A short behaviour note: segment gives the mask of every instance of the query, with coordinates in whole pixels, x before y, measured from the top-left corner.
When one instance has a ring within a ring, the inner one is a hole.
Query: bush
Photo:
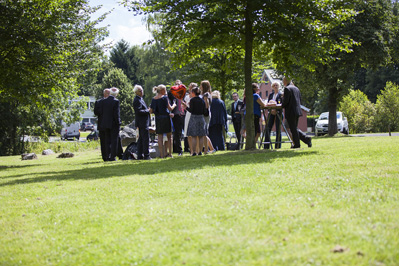
[[[94,150],[100,147],[100,142],[98,141],[89,141],[85,142],[71,141],[57,141],[55,142],[27,142],[26,145],[26,149],[25,149],[27,153],[32,153],[41,154],[43,150],[50,149],[56,153],[69,152],[74,152],[83,151]]]

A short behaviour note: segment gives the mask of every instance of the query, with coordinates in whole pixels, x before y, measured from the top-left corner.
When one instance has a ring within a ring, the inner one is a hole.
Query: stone
[[[43,155],[50,155],[55,153],[50,149],[47,149],[43,151],[42,154]]]
[[[20,159],[25,160],[29,160],[38,159],[37,155],[34,153],[28,153],[26,154],[27,153],[21,155],[22,158]]]

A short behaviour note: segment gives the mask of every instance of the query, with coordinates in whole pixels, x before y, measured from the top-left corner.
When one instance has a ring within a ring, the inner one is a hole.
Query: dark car
[[[93,130],[86,138],[87,141],[98,140],[99,138],[99,132],[97,130]]]
[[[81,131],[92,130],[90,131],[94,130],[94,125],[92,123],[88,122],[83,122],[81,126]]]

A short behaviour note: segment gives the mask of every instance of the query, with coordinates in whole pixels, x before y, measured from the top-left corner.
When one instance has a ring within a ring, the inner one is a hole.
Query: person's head
[[[115,97],[117,97],[118,93],[119,93],[119,89],[115,87],[113,87],[109,90],[111,91],[110,94]]]
[[[143,90],[142,86],[138,85],[135,85],[133,91],[136,95],[142,97],[144,93]]]
[[[211,94],[213,99],[214,98],[220,99],[220,92],[217,90],[213,91]]]
[[[199,96],[201,93],[201,91],[199,87],[197,85],[195,88],[194,86],[191,90],[192,95],[195,96]]]
[[[280,83],[276,82],[273,82],[272,84],[272,88],[274,92],[274,93],[278,93],[280,87]]]
[[[103,90],[104,99],[105,98],[106,98],[110,95],[111,91],[109,88],[107,88]]]
[[[188,89],[188,93],[191,94],[191,92],[192,88],[197,87],[198,87],[197,83],[191,82],[189,85]]]
[[[237,92],[234,92],[232,95],[232,97],[235,102],[239,100],[239,96]]]
[[[287,78],[289,77],[284,76],[283,80],[283,84],[284,86],[288,86],[291,82],[291,79]]]
[[[210,82],[207,80],[203,80],[205,81],[201,81],[200,88],[202,92],[202,94],[204,94],[208,92],[210,93],[212,92]]]
[[[259,88],[259,87],[257,83],[252,83],[252,87],[253,93],[257,93]]]
[[[175,83],[175,85],[181,85],[183,83],[179,80],[176,80]]]
[[[157,93],[161,95],[166,95],[167,93],[166,86],[162,84],[160,84],[159,86],[158,84],[156,91],[157,89]]]

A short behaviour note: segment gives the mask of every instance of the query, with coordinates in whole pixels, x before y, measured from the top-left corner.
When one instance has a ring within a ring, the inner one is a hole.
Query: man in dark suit
[[[301,94],[298,88],[286,77],[283,78],[284,90],[284,94],[283,99],[282,106],[285,110],[285,116],[289,126],[292,136],[294,142],[292,148],[300,148],[300,139],[309,146],[307,147],[312,147],[311,138],[302,132],[298,127],[298,121],[300,116],[302,116],[301,105]]]
[[[277,112],[282,118],[282,110],[271,109],[269,110],[270,114],[267,127],[268,127],[268,134],[266,135],[265,142],[269,142],[271,141],[270,134],[274,124],[275,124],[276,130],[276,138],[275,149],[277,149],[281,148],[281,122],[278,116],[277,117]],[[269,95],[268,100],[269,104],[272,100],[273,101],[277,104],[281,104],[282,100],[282,93],[279,91],[280,85],[278,82],[274,82],[272,85],[273,92]],[[265,148],[269,150],[269,144],[265,144]]]
[[[139,85],[135,85],[133,92],[134,91],[136,95],[133,102],[133,106],[135,113],[135,125],[139,130],[139,138],[137,144],[137,151],[138,159],[142,159],[149,160],[151,159],[149,151],[149,141],[150,137],[149,133],[150,119],[150,115],[149,110],[143,98],[143,88]]]
[[[234,101],[231,105],[231,115],[235,133],[238,141],[238,144],[240,144],[241,140],[241,115],[240,110],[241,110],[243,106],[243,102],[240,100],[237,92],[234,92],[232,95]],[[237,146],[240,147],[240,145]]]
[[[104,129],[104,134],[106,150],[106,155],[107,161],[116,161],[116,156],[118,152],[118,139],[120,128],[121,123],[120,116],[120,102],[113,96],[111,95],[102,101],[102,126]]]
[[[102,115],[103,111],[102,102],[109,96],[111,91],[108,88],[103,90],[103,98],[100,99],[95,102],[94,110],[94,114],[98,117],[98,123],[97,128],[99,132],[101,151],[102,158],[105,162],[106,161],[108,160],[106,148],[105,139],[105,130],[103,127],[103,122],[102,124],[103,117]]]

